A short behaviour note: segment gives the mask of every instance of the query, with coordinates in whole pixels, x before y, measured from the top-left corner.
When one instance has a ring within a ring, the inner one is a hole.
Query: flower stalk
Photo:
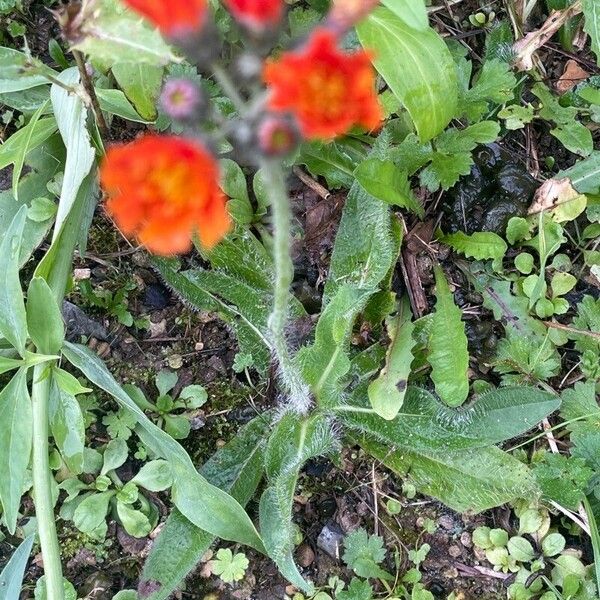
[[[43,560],[47,600],[64,600],[64,590],[60,551],[55,523],[54,506],[52,495],[52,474],[49,463],[49,415],[48,410],[51,380],[48,371],[49,367],[47,363],[34,366],[31,400],[32,398],[33,428],[33,454],[32,458],[33,488],[38,526],[38,531]]]
[[[271,205],[273,221],[274,294],[272,311],[269,318],[268,325],[272,340],[274,354],[279,367],[281,380],[285,391],[289,398],[289,405],[300,412],[306,412],[310,404],[309,390],[290,354],[285,332],[289,317],[290,290],[294,272],[291,256],[291,208],[282,165],[275,160],[263,159],[260,165],[264,178],[265,186]]]

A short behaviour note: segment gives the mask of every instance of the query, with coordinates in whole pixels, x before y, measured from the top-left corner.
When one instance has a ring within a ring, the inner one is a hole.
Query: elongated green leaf
[[[29,89],[41,85],[49,83],[49,79],[43,75],[56,76],[57,73],[37,60],[32,60],[25,54],[11,48],[0,47],[0,94]]]
[[[430,452],[413,450],[405,447],[399,450],[390,451],[390,447],[364,437],[357,440],[364,449],[396,473],[408,479],[423,493],[438,499],[457,512],[466,512],[479,513],[522,497],[532,498],[539,494],[534,478],[527,466],[507,453],[495,447],[486,447],[473,450]]]
[[[172,495],[175,506],[195,525],[221,538],[240,542],[262,550],[262,542],[252,522],[239,503],[226,493],[207,482],[205,478],[198,474],[185,450],[170,436],[153,424],[115,380],[100,359],[85,347],[67,343],[63,349],[64,356],[94,384],[108,393],[124,408],[135,417],[138,423],[136,430],[144,442],[159,456],[169,461],[173,470],[174,480]]]
[[[585,30],[590,36],[592,45],[592,49],[596,55],[599,66],[600,64],[600,6],[597,0],[582,0],[584,16],[585,16]]]
[[[55,226],[53,241],[57,239],[64,223],[76,200],[79,188],[90,171],[94,162],[95,154],[86,125],[86,109],[81,99],[58,85],[54,84],[51,89],[51,98],[52,104],[60,132],[67,150],[67,156],[64,171],[63,183]],[[79,71],[75,68],[71,68],[62,72],[57,78],[65,85],[72,86],[79,84]]]
[[[3,600],[19,600],[22,588],[22,584],[25,571],[31,552],[35,536],[33,533],[23,541],[14,552],[9,561],[0,574],[0,589],[2,590]]]
[[[441,132],[456,114],[458,101],[458,88],[455,64],[446,45],[435,31],[430,28],[419,30],[414,29],[395,13],[385,7],[381,7],[372,12],[370,16],[356,27],[361,42],[364,47],[374,52],[373,63],[392,91],[407,109],[414,123],[418,134],[422,142],[428,141]]]
[[[345,376],[350,367],[350,362],[346,354],[346,346],[356,317],[365,305],[372,292],[368,290],[359,290],[349,287],[341,287],[321,315],[317,324],[314,342],[312,346],[304,347],[297,353],[297,359],[304,377],[321,406],[330,406],[338,402],[340,391],[339,380]]]
[[[14,359],[5,357],[0,355],[0,374],[2,374],[12,370],[14,370],[23,366],[24,362],[23,360]]]
[[[31,129],[23,128],[14,133],[7,141],[0,146],[0,169],[4,168],[18,160],[19,153],[23,147],[27,145],[30,150],[40,145],[50,137],[57,129],[56,119],[53,117],[41,118],[33,125]]]
[[[427,11],[423,0],[382,0],[382,4],[392,11],[410,27],[416,30],[424,31],[428,29],[429,25]]]
[[[18,147],[18,151],[14,163],[12,178],[12,187],[14,196],[18,200],[18,187],[25,161],[25,156],[32,148],[32,143],[37,124],[39,121],[49,101],[46,101],[32,116],[29,122],[21,131],[24,131],[24,138]],[[37,142],[38,137],[34,142]]]
[[[478,232],[468,235],[460,231],[455,233],[440,236],[438,239],[445,244],[468,257],[478,260],[495,259],[495,260],[503,258],[508,247],[505,241],[498,235],[492,232]]]
[[[165,600],[179,586],[186,576],[197,564],[215,540],[214,536],[196,527],[176,509],[169,516],[145,563],[140,585],[140,589],[158,589],[148,596],[148,600]],[[220,450],[201,468],[200,472],[212,483],[232,495],[241,505],[245,505],[254,494],[263,475],[264,436],[270,424],[269,414],[259,416],[243,428],[230,443]]]
[[[566,177],[570,178],[574,188],[580,193],[585,194],[596,194],[600,193],[600,151],[595,151],[588,157],[579,161],[573,166],[558,173],[557,178],[562,178]]]
[[[50,355],[58,354],[62,346],[65,334],[64,324],[60,310],[52,291],[46,281],[40,277],[33,277],[28,288],[27,303],[27,323],[30,336],[39,352]]]
[[[29,464],[32,444],[32,409],[26,382],[27,369],[20,369],[5,388],[0,393],[0,454],[3,458],[3,467],[0,471],[0,498],[4,513],[4,520],[10,533],[14,534],[22,495],[26,479],[26,471]]]
[[[336,444],[330,423],[321,414],[301,420],[294,414],[288,413],[279,422],[269,440],[265,457],[269,486],[261,497],[259,509],[261,531],[267,552],[277,565],[283,575],[295,586],[312,595],[314,587],[304,580],[293,560],[295,530],[292,520],[293,501],[299,470],[308,459],[330,452]]]
[[[350,427],[366,434],[390,446],[400,446],[417,451],[438,452],[479,448],[500,443],[518,436],[531,429],[560,406],[560,401],[556,396],[531,387],[500,388],[481,395],[475,402],[464,408],[450,409],[425,390],[410,386],[407,391],[401,413],[390,422],[374,414],[352,412],[348,409],[340,413],[340,418]],[[366,406],[367,389],[364,383],[353,392],[352,400],[362,407]]]
[[[28,336],[25,306],[19,276],[19,268],[20,248],[27,212],[26,207],[21,207],[4,236],[0,245],[0,255],[2,259],[0,266],[0,334],[16,348],[20,355],[24,356],[26,343]]]
[[[49,398],[49,418],[52,434],[59,450],[69,470],[74,474],[80,474],[83,470],[85,435],[85,425],[81,408],[76,398],[63,390],[53,380]]]
[[[386,357],[386,363],[378,378],[369,385],[368,394],[371,405],[377,414],[383,418],[389,420],[393,420],[401,409],[408,386],[408,378],[410,374],[413,358],[412,349],[415,343],[411,336],[414,328],[408,299],[404,298],[400,304],[397,316],[389,319],[386,324],[390,342]]]
[[[99,102],[101,110],[133,122],[137,122],[145,124],[151,122],[141,117],[121,90],[111,89],[97,89],[96,92]]]
[[[339,229],[336,238],[327,282],[325,287],[324,304],[328,303],[341,286],[347,285],[358,288],[376,290],[396,262],[400,250],[401,236],[394,228],[390,215],[389,207],[364,191],[360,184],[355,183],[352,187],[346,201]]]
[[[149,121],[154,121],[157,116],[157,111],[156,107],[162,84],[164,67],[135,62],[121,63],[120,62],[112,66],[112,72],[119,86],[143,118]]]
[[[414,195],[411,189],[407,174],[399,169],[392,161],[369,158],[359,165],[354,174],[357,180],[366,191],[376,198],[389,204],[404,207],[421,217],[425,214],[423,208]]]
[[[467,398],[469,391],[468,369],[469,363],[469,357],[464,324],[461,319],[462,315],[460,310],[455,304],[447,282],[441,268],[436,267],[435,272],[437,300],[429,342],[429,350],[428,361],[432,368],[431,378],[435,385],[436,391],[442,400],[450,406],[460,406]]]

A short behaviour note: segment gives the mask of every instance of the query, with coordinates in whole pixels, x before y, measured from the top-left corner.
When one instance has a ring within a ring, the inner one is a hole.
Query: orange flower
[[[304,48],[297,51],[284,53],[278,60],[268,62],[264,70],[263,78],[270,89],[269,105],[272,110],[291,112],[298,120],[302,134],[309,139],[331,139],[345,133],[354,125],[360,125],[369,130],[377,128],[384,116],[375,91],[375,76],[368,53],[364,51],[348,53],[339,48],[334,33],[324,29],[316,29]]]
[[[178,36],[200,30],[203,26],[207,11],[207,0],[124,0],[126,5],[149,20],[164,34],[168,36]]]
[[[250,29],[257,31],[265,30],[267,27],[276,26],[280,21],[283,15],[283,0],[224,0],[224,3],[236,20]]]
[[[101,184],[109,196],[106,206],[107,211],[125,235],[134,236],[152,252],[161,255],[168,255],[190,251],[192,236],[197,233],[203,246],[208,249],[220,241],[230,228],[230,220],[225,204],[226,199],[219,187],[219,170],[217,162],[204,147],[195,142],[172,136],[146,135],[131,143],[113,146],[108,151],[100,172]]]

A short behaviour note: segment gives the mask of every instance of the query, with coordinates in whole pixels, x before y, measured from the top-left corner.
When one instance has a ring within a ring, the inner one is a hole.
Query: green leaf
[[[412,350],[415,344],[412,335],[414,328],[409,300],[405,297],[400,304],[397,316],[389,318],[386,323],[390,343],[386,356],[386,363],[377,379],[370,384],[368,390],[369,401],[375,412],[384,419],[391,420],[395,418],[402,406],[408,386],[408,378],[410,374],[413,357]]]
[[[34,533],[25,539],[17,548],[6,565],[0,573],[0,587],[3,591],[3,600],[19,600],[25,571],[30,555],[35,537]]]
[[[296,483],[301,468],[307,460],[330,452],[335,446],[335,437],[330,423],[322,414],[300,419],[293,413],[287,413],[278,423],[267,444],[265,459],[269,485],[261,497],[259,509],[261,534],[268,554],[277,565],[282,574],[294,585],[309,594],[313,593],[313,586],[304,580],[294,563],[293,557],[295,534],[295,528],[292,521],[292,512]]]
[[[11,48],[0,47],[0,94],[28,89],[41,85],[48,84],[49,80],[47,76],[57,76],[57,73],[39,61],[32,59],[25,54]]]
[[[152,529],[152,525],[147,516],[140,511],[133,508],[131,506],[120,501],[117,501],[116,505],[118,517],[127,533],[132,536],[138,538],[146,537]]]
[[[159,371],[156,377],[155,382],[160,396],[167,395],[176,385],[178,380],[178,376],[176,372],[166,369],[162,369],[164,370]]]
[[[96,92],[101,110],[117,116],[129,121],[147,124],[151,122],[140,115],[129,101],[123,91],[114,89],[105,89],[97,88]]]
[[[70,94],[63,88],[55,83],[51,89],[51,101],[61,135],[67,150],[63,181],[53,238],[53,242],[57,239],[63,225],[75,203],[78,192],[85,178],[89,174],[95,159],[95,154],[86,125],[87,110],[81,99],[76,94]],[[56,78],[67,86],[79,85],[79,71],[74,67],[61,72]]]
[[[373,590],[371,586],[367,581],[363,581],[357,578],[352,578],[352,579],[346,591],[343,590],[336,593],[336,600],[372,600],[373,596]]]
[[[24,364],[23,360],[8,358],[0,355],[0,375],[15,369],[22,367]]]
[[[197,564],[215,540],[214,536],[196,527],[175,509],[168,518],[153,546],[146,561],[141,579],[141,585],[151,582],[158,582],[158,589],[148,596],[148,600],[163,600],[171,595],[185,577]],[[202,467],[201,472],[210,482],[227,491],[244,506],[254,494],[263,475],[263,438],[270,424],[269,414],[263,414],[241,429],[233,440],[221,449]]]
[[[516,560],[520,562],[531,562],[535,557],[535,552],[531,543],[526,539],[520,536],[513,536],[508,540],[507,548],[511,556]]]
[[[424,31],[429,28],[429,21],[424,1],[422,0],[382,0],[382,4],[392,11],[410,27],[415,30]]]
[[[4,467],[0,471],[0,499],[2,504],[4,521],[9,532],[14,535],[22,495],[25,490],[25,486],[32,445],[32,435],[33,421],[31,403],[27,387],[27,369],[20,369],[0,393],[0,454],[3,458]]]
[[[37,277],[33,277],[28,288],[26,309],[28,330],[31,339],[39,352],[49,355],[58,354],[62,346],[65,334],[65,330],[62,315],[52,291],[44,279]]]
[[[391,219],[389,207],[366,193],[359,184],[355,182],[348,195],[336,237],[328,277],[325,288],[324,302],[328,303],[342,285],[374,290],[378,288],[397,260],[400,251],[401,235],[394,227]]]
[[[460,231],[453,234],[442,235],[439,240],[469,258],[474,258],[477,260],[483,260],[490,259],[499,260],[503,258],[506,252],[508,247],[505,241],[499,236],[492,232],[478,232],[468,235]]]
[[[442,400],[450,406],[459,406],[465,402],[469,392],[469,382],[468,377],[469,357],[464,324],[462,320],[462,313],[455,303],[444,274],[440,267],[435,267],[435,274],[437,299],[431,332],[428,345],[429,349],[428,360],[432,368],[431,378],[435,385],[436,391]]]
[[[81,383],[71,374],[64,370],[57,367],[53,367],[52,372],[54,381],[62,390],[71,395],[74,396],[91,392],[92,390],[81,385]]]
[[[143,465],[143,466],[137,474],[132,480],[136,484],[150,491],[156,492],[168,489],[173,484],[173,476],[168,462],[160,459],[151,461]]]
[[[249,565],[249,561],[243,553],[236,553],[234,556],[230,549],[219,549],[216,555],[216,559],[211,562],[213,573],[219,576],[222,581],[226,583],[230,583],[240,581],[244,578],[247,569]]]
[[[582,4],[585,18],[585,30],[590,36],[592,44],[592,49],[596,55],[599,66],[600,64],[600,7],[595,0],[583,0]]]
[[[412,192],[406,172],[401,171],[391,160],[381,160],[374,158],[368,158],[359,165],[354,174],[357,180],[364,189],[374,197],[389,204],[407,208],[422,218],[424,214],[423,208]]]
[[[415,124],[419,136],[422,142],[430,140],[442,131],[456,114],[458,89],[456,71],[450,52],[438,34],[431,28],[416,30],[411,27],[401,18],[386,7],[378,7],[356,28],[362,45],[374,53],[374,65],[397,97],[402,101]]]
[[[525,465],[510,455],[495,447],[486,447],[475,449],[453,451],[449,450],[436,452],[412,449],[408,446],[394,451],[387,445],[362,436],[358,441],[363,448],[390,469],[414,484],[420,492],[436,498],[457,512],[466,512],[479,513],[522,497],[533,497],[536,493],[535,481]]]
[[[24,229],[27,211],[25,207],[21,207],[13,219],[0,244],[0,255],[2,259],[0,267],[0,333],[18,352],[22,357],[25,353],[25,346],[28,337],[26,311],[19,276],[20,245]]]
[[[36,132],[36,126],[40,119],[49,101],[45,101],[40,107],[32,116],[27,125],[20,130],[23,132],[24,137],[18,147],[17,154],[14,161],[14,165],[12,177],[12,186],[14,197],[18,200],[19,183],[25,162],[25,158],[27,154],[33,147],[32,142],[37,143],[40,138],[38,134],[34,140],[34,135]]]
[[[69,470],[74,474],[79,474],[83,472],[83,468],[85,437],[85,425],[82,411],[78,402],[74,396],[65,392],[53,381],[50,392],[49,401],[49,420],[53,438]]]
[[[562,178],[569,177],[573,186],[577,191],[583,194],[596,194],[600,193],[600,151],[594,151],[588,158],[578,161],[571,167],[558,173],[556,178]]]
[[[19,156],[23,148],[26,147],[31,150],[43,144],[58,128],[55,117],[48,117],[37,120],[30,128],[26,127],[19,130],[6,140],[0,147],[0,169],[3,169],[19,160]]]
[[[109,509],[109,503],[116,492],[113,490],[97,493],[92,493],[85,497],[77,506],[74,512],[73,521],[76,527],[82,532],[97,538],[104,537],[107,528],[105,520]]]
[[[123,465],[126,461],[128,456],[128,450],[127,443],[121,438],[110,440],[104,451],[103,458],[103,466],[99,475],[105,475],[110,471],[117,469]]]
[[[122,63],[125,56],[129,62],[137,64],[165,65],[172,61],[176,60],[170,49],[156,29],[152,29],[141,19],[133,13],[125,11],[124,7],[118,2],[114,0],[103,0],[99,5],[98,9],[87,19],[80,38],[72,48],[79,50],[94,60],[100,62],[107,68],[116,63]]]
[[[386,552],[384,548],[383,539],[376,535],[369,535],[365,529],[359,528],[345,537],[344,544],[345,551],[342,557],[345,564],[358,576],[366,579],[371,578],[377,578],[385,580],[394,580],[391,575],[378,566],[385,558]]]
[[[172,491],[173,502],[188,519],[198,526],[224,539],[238,541],[262,550],[262,543],[251,521],[241,506],[230,496],[209,483],[197,473],[190,458],[182,447],[167,434],[154,425],[114,379],[100,359],[85,347],[67,343],[63,349],[63,355],[93,383],[111,395],[119,404],[136,417],[138,424],[137,431],[143,441],[156,455],[169,461],[173,471],[174,483]]]
[[[156,66],[133,61],[131,62],[118,62],[112,66],[112,72],[118,85],[143,119],[150,122],[155,120],[157,116],[157,101],[161,90],[164,70],[163,66]]]
[[[355,318],[365,305],[372,292],[348,287],[341,287],[336,294],[325,308],[318,321],[313,345],[301,348],[296,358],[304,377],[304,381],[311,387],[312,392],[321,406],[330,406],[338,402],[340,389],[339,380],[346,375],[350,367],[350,362],[346,354],[346,349]]]

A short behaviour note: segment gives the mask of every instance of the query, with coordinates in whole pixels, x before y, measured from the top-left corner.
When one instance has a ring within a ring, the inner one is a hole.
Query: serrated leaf
[[[414,328],[410,306],[408,299],[404,298],[400,304],[397,316],[389,319],[386,323],[390,344],[387,351],[386,363],[378,377],[369,385],[368,392],[370,404],[378,415],[388,420],[393,420],[401,409],[408,386],[408,378],[410,374],[413,357],[412,350],[415,344],[412,335]]]
[[[137,431],[143,441],[156,455],[169,461],[173,470],[174,482],[172,493],[173,502],[182,513],[195,524],[225,539],[235,540],[262,550],[262,543],[251,521],[239,503],[224,492],[209,483],[197,473],[189,456],[177,442],[151,422],[130,397],[114,379],[100,359],[85,347],[67,343],[63,350],[63,355],[93,383],[111,395],[119,404],[136,417],[138,424]]]
[[[0,393],[0,454],[3,458],[4,467],[0,471],[0,498],[3,509],[3,516],[6,527],[10,533],[14,535],[22,495],[25,485],[27,468],[29,464],[32,445],[32,437],[33,421],[31,403],[27,386],[27,369],[20,369]]]
[[[435,274],[437,299],[431,332],[428,345],[429,349],[428,360],[432,368],[431,378],[435,385],[436,391],[442,400],[450,406],[459,406],[465,402],[469,392],[469,384],[468,375],[469,359],[467,339],[461,311],[455,304],[444,274],[440,267],[435,267]]]
[[[215,537],[196,527],[175,508],[168,518],[153,546],[145,563],[140,585],[149,589],[158,588],[148,596],[148,600],[164,600],[169,597],[190,571],[195,567],[214,541]],[[256,418],[240,430],[235,438],[220,450],[201,468],[201,472],[211,483],[228,492],[244,506],[255,493],[263,473],[263,439],[270,422],[269,415],[265,414]]]
[[[506,252],[508,247],[505,241],[499,236],[492,232],[478,232],[468,235],[460,231],[453,234],[449,234],[439,237],[439,240],[469,258],[474,258],[477,260],[482,260],[491,259],[498,260],[503,258]]]
[[[414,122],[421,141],[428,141],[441,132],[456,114],[458,90],[456,73],[453,60],[448,49],[437,33],[431,28],[416,30],[411,27],[401,18],[386,7],[378,7],[356,28],[362,45],[374,53],[374,65],[397,97],[402,101]]]

